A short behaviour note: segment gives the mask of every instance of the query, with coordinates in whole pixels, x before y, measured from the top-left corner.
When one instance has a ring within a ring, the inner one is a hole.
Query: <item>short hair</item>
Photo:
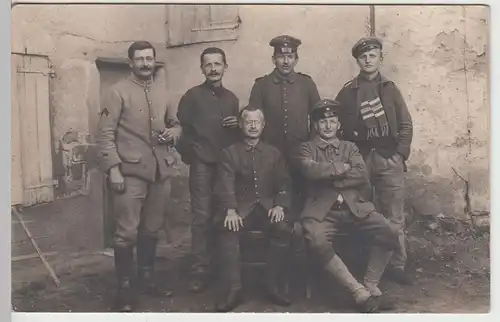
[[[240,121],[243,121],[244,115],[248,112],[255,112],[257,111],[261,113],[263,120],[265,120],[265,116],[263,110],[257,107],[252,106],[248,105],[249,106],[246,106],[242,109],[241,110],[238,117]]]
[[[201,53],[200,58],[200,65],[203,65],[203,60],[205,55],[210,54],[219,54],[222,56],[224,64],[227,65],[226,56],[225,52],[221,49],[217,47],[210,47],[208,48],[207,48]]]
[[[132,43],[128,49],[128,57],[131,61],[134,57],[135,53],[135,51],[139,50],[152,49],[154,57],[156,58],[156,51],[154,46],[150,43],[146,41],[137,41],[133,43]]]

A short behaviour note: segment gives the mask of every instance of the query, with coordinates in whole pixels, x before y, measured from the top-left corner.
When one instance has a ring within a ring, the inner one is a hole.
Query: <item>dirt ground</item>
[[[46,257],[62,282],[59,288],[55,286],[38,258],[19,260],[12,262],[12,303],[15,311],[26,312],[107,312],[111,310],[116,282],[114,275],[112,251],[102,249],[102,226],[92,224],[99,216],[89,214],[89,199],[85,196],[24,210],[23,217],[35,236],[54,235],[59,237],[40,239],[41,247],[44,252],[58,252]],[[425,313],[486,313],[490,309],[489,232],[477,232],[462,224],[459,229],[443,226],[429,228],[429,221],[416,218],[408,228],[409,269],[416,284],[403,287],[384,280],[381,288],[396,305],[392,312]],[[158,276],[173,288],[175,296],[163,300],[140,297],[137,309],[140,312],[205,312],[214,310],[214,293],[213,289],[201,294],[191,294],[186,289],[187,278],[186,273],[190,241],[188,200],[185,199],[185,183],[178,183],[172,202],[170,212],[175,213],[169,220],[169,242],[163,234],[158,253]],[[343,289],[318,279],[312,283],[312,299],[306,300],[305,293],[302,275],[291,276],[290,294],[294,304],[284,310],[263,300],[256,285],[260,277],[252,271],[244,273],[245,301],[236,311],[243,312],[353,312],[350,300]],[[28,252],[29,244],[22,246],[13,246],[13,256]],[[13,239],[22,239],[22,232],[13,218]]]

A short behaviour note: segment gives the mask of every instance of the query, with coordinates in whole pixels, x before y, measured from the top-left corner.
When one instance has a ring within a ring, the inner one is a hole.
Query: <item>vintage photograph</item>
[[[429,313],[486,313],[490,311],[490,7],[478,5],[204,4],[17,4],[12,9],[11,80],[11,254],[12,310],[16,312],[158,312]]]

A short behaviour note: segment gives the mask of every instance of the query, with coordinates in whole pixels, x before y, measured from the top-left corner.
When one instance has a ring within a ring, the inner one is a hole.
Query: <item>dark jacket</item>
[[[111,167],[119,164],[122,174],[126,176],[135,176],[147,181],[154,182],[157,176],[157,163],[160,178],[165,178],[174,173],[172,167],[176,159],[173,144],[160,144],[154,134],[162,132],[166,128],[165,119],[174,130],[174,145],[180,135],[181,129],[175,114],[175,109],[170,105],[169,98],[166,92],[166,83],[159,81],[155,81],[149,84],[144,83],[131,74],[128,78],[120,81],[111,88],[104,96],[101,104],[102,110],[98,126],[99,130],[96,140],[99,151],[98,155],[100,168],[104,172],[108,172]]]
[[[267,124],[262,135],[262,139],[268,143],[278,148],[289,162],[300,144],[310,139],[310,134],[309,113],[316,102],[320,100],[319,94],[316,85],[310,76],[299,73],[292,73],[286,80],[279,76],[276,69],[270,74],[256,79],[250,94],[249,104],[263,110]]]
[[[379,93],[389,125],[391,135],[396,139],[396,151],[403,156],[404,160],[409,159],[413,130],[412,119],[406,104],[398,88],[393,81],[389,80],[381,75],[381,81]],[[365,137],[358,134],[365,132],[363,127],[364,125],[360,117],[357,95],[358,87],[358,76],[344,85],[338,94],[335,100],[339,101],[342,109],[340,115],[340,122],[342,126],[341,139],[354,142],[361,146],[365,142]]]
[[[179,103],[177,116],[183,128],[183,133],[178,145],[177,149],[186,164],[191,164],[193,158],[197,158],[207,163],[213,163],[217,162],[221,151],[236,141],[241,133],[238,128],[226,128],[222,126],[222,119],[229,116],[238,116],[239,111],[238,102],[238,98],[230,91],[223,87],[215,88],[205,82],[200,85],[194,87],[188,90],[181,99]]]
[[[263,142],[259,142],[254,149],[243,141],[234,144],[224,150],[219,164],[215,189],[215,194],[222,207],[218,213],[225,215],[227,209],[236,209],[239,215],[243,218],[249,214],[255,204],[259,203],[267,210],[275,206],[281,206],[285,209],[289,207],[289,179],[284,159],[279,151],[274,147]]]
[[[368,176],[365,163],[355,144],[347,141],[338,140],[333,144],[329,144],[318,136],[312,140],[301,145],[299,153],[297,157],[300,168],[308,181],[307,188],[307,200],[300,218],[314,218],[322,222],[337,199],[340,192],[351,211],[355,216],[362,218],[375,211],[374,205],[369,200],[369,191]],[[346,172],[344,168],[344,163],[350,164],[351,169]]]

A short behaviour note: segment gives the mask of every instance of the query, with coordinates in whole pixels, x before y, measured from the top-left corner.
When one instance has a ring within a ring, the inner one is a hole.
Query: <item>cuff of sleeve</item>
[[[396,150],[396,152],[400,154],[403,158],[404,162],[405,161],[408,159],[409,155],[410,152],[408,148],[400,146],[398,146]]]
[[[122,163],[121,159],[117,156],[116,157],[110,158],[101,164],[101,170],[106,173],[108,173],[111,168]]]

